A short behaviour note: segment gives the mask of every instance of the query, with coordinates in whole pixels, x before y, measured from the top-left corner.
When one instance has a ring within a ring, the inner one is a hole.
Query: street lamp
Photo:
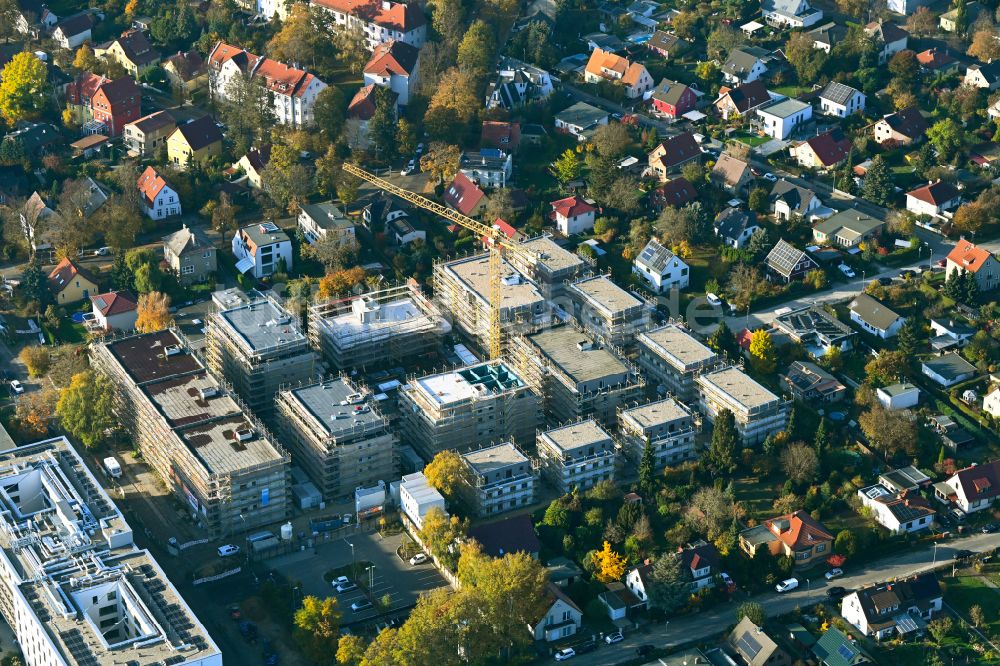
[[[352,575],[355,581],[357,577],[356,570],[355,547],[352,542],[347,542],[351,549],[352,553]]]
[[[933,545],[933,555],[932,566],[936,564],[936,552],[939,545],[936,541]]]

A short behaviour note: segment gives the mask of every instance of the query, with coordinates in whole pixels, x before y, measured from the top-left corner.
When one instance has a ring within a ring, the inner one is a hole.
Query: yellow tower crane
[[[517,254],[527,262],[534,263],[540,258],[538,254],[509,239],[501,230],[463,215],[423,196],[397,186],[353,164],[344,163],[343,170],[370,183],[381,190],[457,224],[488,240],[489,248],[489,295],[490,311],[489,348],[490,358],[496,360],[502,356],[502,333],[501,322],[503,274],[502,268],[504,257],[507,253]]]

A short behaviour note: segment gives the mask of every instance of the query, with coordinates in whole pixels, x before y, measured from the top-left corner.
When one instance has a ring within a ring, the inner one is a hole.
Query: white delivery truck
[[[113,478],[119,478],[122,474],[122,469],[119,463],[115,457],[109,456],[103,460],[103,465],[108,475]]]

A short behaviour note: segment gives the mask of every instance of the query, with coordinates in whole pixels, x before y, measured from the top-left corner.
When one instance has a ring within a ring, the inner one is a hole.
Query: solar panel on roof
[[[740,638],[738,642],[743,652],[751,659],[755,658],[761,649],[761,646],[751,634],[747,633]]]
[[[840,656],[849,661],[853,659],[856,653],[851,647],[843,643],[838,646],[838,652]]]

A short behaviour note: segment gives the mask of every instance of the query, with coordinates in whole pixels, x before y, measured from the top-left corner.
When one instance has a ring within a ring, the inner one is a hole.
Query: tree
[[[607,583],[619,580],[624,574],[627,562],[626,558],[612,550],[611,545],[608,541],[604,541],[602,550],[593,552],[593,560],[595,568],[595,574],[598,580],[603,583]]]
[[[264,87],[259,78],[238,75],[231,77],[226,86],[225,101],[221,103],[220,114],[221,118],[228,128],[227,136],[234,141],[233,152],[238,155],[242,155],[252,146],[265,141],[269,130],[274,124],[276,120],[269,91]]]
[[[339,25],[333,29],[332,44],[335,50],[337,60],[341,65],[346,66],[351,73],[359,74],[367,61],[369,56],[366,37],[360,24],[351,21],[344,25]]]
[[[551,175],[563,186],[572,181],[579,179],[582,173],[582,163],[576,152],[571,149],[567,149],[557,158],[549,168]]]
[[[795,70],[801,84],[810,84],[817,79],[824,66],[828,56],[824,51],[814,48],[812,38],[805,32],[795,32],[789,39],[786,45],[786,58]]]
[[[717,415],[714,422],[710,448],[707,455],[707,465],[715,475],[731,474],[737,468],[737,451],[739,444],[739,435],[736,429],[734,414],[727,409],[723,409]]]
[[[435,455],[431,462],[426,465],[423,471],[429,485],[435,488],[450,500],[454,498],[461,485],[466,482],[464,459],[452,450],[442,450]]]
[[[489,26],[482,19],[477,19],[470,25],[458,47],[457,56],[457,64],[460,69],[470,74],[474,80],[480,81],[490,72],[496,53],[496,47],[495,30]]]
[[[628,148],[633,143],[627,126],[617,121],[600,126],[595,132],[591,141],[598,153],[603,157],[611,159],[617,159],[623,156]]]
[[[648,440],[645,445],[638,469],[638,473],[640,488],[645,494],[652,494],[655,488],[654,483],[655,472],[654,465],[654,456],[651,443]]]
[[[932,35],[937,32],[939,21],[938,17],[925,6],[917,7],[915,12],[911,14],[906,23],[906,30],[912,35],[916,37],[922,37]]]
[[[303,254],[320,262],[328,273],[343,270],[356,264],[360,249],[359,244],[354,240],[344,241],[330,234],[329,234],[314,243],[303,247]]]
[[[927,629],[937,644],[941,645],[951,632],[953,627],[953,622],[950,617],[945,616],[931,621],[927,625]]]
[[[374,111],[368,122],[368,141],[375,149],[375,155],[394,155],[396,151],[396,109],[395,96],[388,88],[376,85]]]
[[[730,302],[740,310],[746,310],[756,298],[766,293],[766,284],[761,277],[759,269],[755,266],[741,264],[732,269],[726,288],[726,292]]]
[[[886,206],[891,203],[894,191],[891,175],[888,166],[880,154],[874,157],[865,175],[862,192],[864,197],[881,206]]]
[[[736,517],[738,512],[730,494],[713,486],[700,488],[692,497],[684,516],[685,521],[698,531],[705,534],[710,540],[714,540],[728,528]]]
[[[28,346],[23,348],[18,356],[19,360],[26,366],[29,376],[34,378],[44,375],[49,369],[51,360],[48,348],[40,346]]]
[[[751,336],[749,351],[751,355],[751,362],[757,371],[764,374],[772,374],[775,370],[777,359],[776,352],[772,338],[769,332],[762,328],[754,331]]]
[[[221,191],[217,205],[212,208],[211,219],[212,228],[220,234],[224,239],[228,237],[230,232],[234,231],[237,225],[236,215],[237,211],[231,200],[229,194]]]
[[[992,28],[977,30],[974,34],[971,43],[967,51],[967,54],[984,62],[990,62],[995,59],[1000,58],[1000,40],[997,36],[996,29]]]
[[[46,274],[41,268],[40,262],[37,257],[33,255],[31,260],[22,273],[21,283],[19,291],[25,295],[30,303],[34,303],[39,311],[51,298],[51,293],[48,287]]]
[[[405,118],[400,118],[396,124],[395,143],[398,155],[402,157],[407,157],[413,154],[416,149],[418,142],[417,131],[414,125]]]
[[[56,406],[56,413],[60,420],[62,428],[89,448],[96,446],[103,438],[106,431],[114,427],[118,422],[114,400],[116,392],[110,379],[89,369],[73,375],[69,386],[62,391]]]
[[[336,654],[336,660],[338,665],[343,666],[360,666],[366,650],[366,644],[365,639],[358,635],[354,634],[348,634],[340,637]]]
[[[834,543],[834,551],[849,558],[854,556],[857,550],[857,539],[853,532],[847,529],[844,529],[837,533]]]
[[[921,345],[923,336],[922,325],[916,316],[911,316],[905,320],[897,335],[897,351],[909,358],[913,358],[918,351]]]
[[[315,125],[322,133],[328,142],[333,142],[340,136],[343,129],[346,112],[347,102],[343,93],[338,86],[328,86],[318,93],[315,100],[313,113]]]
[[[766,614],[763,605],[757,602],[743,602],[736,608],[736,621],[739,622],[745,617],[759,627],[763,626],[766,619]]]
[[[474,119],[480,108],[480,101],[476,92],[478,88],[477,82],[469,72],[453,67],[443,73],[428,106],[424,119],[425,128],[432,137],[441,140],[455,137],[457,131]]]
[[[699,242],[705,237],[707,230],[704,212],[700,202],[695,202],[679,208],[671,206],[664,208],[657,219],[654,226],[660,242],[667,246],[675,246],[682,242],[693,243]]]
[[[86,42],[78,48],[74,56],[73,67],[84,72],[94,72],[98,67],[98,61],[93,50],[88,42]]]
[[[982,608],[979,604],[974,604],[969,609],[969,614],[970,620],[974,627],[981,628],[986,622],[985,614]]]
[[[831,444],[831,439],[827,431],[827,421],[824,415],[822,416],[814,436],[814,449],[819,456],[822,456],[828,449]]]
[[[294,614],[294,636],[306,659],[315,664],[329,664],[330,656],[337,654],[339,626],[342,614],[339,610],[336,597],[328,597],[321,599],[315,596],[309,595],[303,598],[302,605]]]
[[[432,142],[429,146],[427,151],[420,159],[421,170],[434,176],[438,182],[450,181],[454,177],[458,170],[461,152],[458,146],[439,142]]]
[[[888,68],[894,79],[898,80],[907,85],[912,85],[917,82],[920,72],[921,67],[914,51],[906,49],[896,53],[889,61]]]
[[[819,459],[816,450],[800,442],[792,444],[782,452],[781,457],[782,468],[787,478],[798,484],[812,480],[818,471]]]
[[[12,127],[17,121],[34,119],[40,115],[47,100],[45,92],[47,84],[47,69],[45,63],[28,50],[13,56],[0,72],[0,114]]]
[[[514,206],[514,202],[509,188],[499,188],[492,193],[489,198],[484,209],[483,217],[487,222],[492,224],[498,220],[502,220],[511,224],[515,221],[516,212]]]
[[[698,78],[706,82],[713,82],[717,80],[720,69],[719,64],[712,60],[698,62],[695,68],[695,73]]]
[[[17,26],[17,20],[19,13],[19,8],[16,0],[0,0],[0,37],[3,37],[5,44],[12,38],[16,38],[19,33]]]
[[[723,320],[712,334],[708,338],[706,342],[711,349],[717,353],[725,353],[731,358],[737,358],[740,352],[739,347],[733,334],[724,320]]]
[[[18,428],[25,437],[35,439],[45,436],[48,432],[50,424],[55,415],[55,408],[60,393],[55,389],[48,388],[21,395],[18,399],[15,411],[15,418]]]
[[[917,441],[917,427],[907,412],[885,409],[881,404],[876,404],[861,414],[858,418],[858,424],[868,441],[873,447],[882,450],[888,460],[889,455],[901,450],[913,450]]]
[[[893,383],[907,371],[908,359],[897,351],[884,351],[867,363],[864,369],[867,382],[877,387]]]
[[[942,161],[952,160],[963,148],[965,141],[964,129],[953,118],[949,117],[938,121],[928,129],[926,133],[929,142],[938,152]]]
[[[706,49],[707,53],[710,58],[724,62],[731,51],[745,43],[746,39],[742,32],[737,30],[727,23],[720,22],[716,26],[709,34],[706,39]]]
[[[650,606],[666,612],[674,612],[682,607],[690,595],[690,582],[683,569],[681,558],[672,553],[663,553],[653,563],[650,575],[652,584],[648,592]]]
[[[453,550],[448,548],[459,538],[466,536],[469,522],[460,520],[457,516],[447,516],[439,507],[433,507],[424,515],[423,524],[418,535],[420,539],[434,556],[451,568],[457,563],[457,558]]]
[[[803,284],[807,285],[815,290],[822,290],[828,285],[827,274],[821,269],[812,269],[807,272],[803,279]]]
[[[165,329],[173,325],[174,319],[170,312],[170,297],[158,291],[151,291],[141,295],[138,300],[137,309],[136,329],[141,332],[148,333]]]
[[[751,190],[748,201],[749,206],[754,212],[763,213],[767,211],[769,206],[769,192],[764,188],[757,188]],[[766,235],[766,231],[762,227],[758,232]]]
[[[434,30],[451,53],[455,53],[465,33],[465,9],[461,0],[433,0],[427,3],[432,10],[431,23]]]
[[[328,274],[320,279],[317,289],[317,297],[320,299],[331,299],[344,295],[359,285],[364,283],[366,276],[365,270],[361,267],[355,267],[350,269],[337,271]]]

